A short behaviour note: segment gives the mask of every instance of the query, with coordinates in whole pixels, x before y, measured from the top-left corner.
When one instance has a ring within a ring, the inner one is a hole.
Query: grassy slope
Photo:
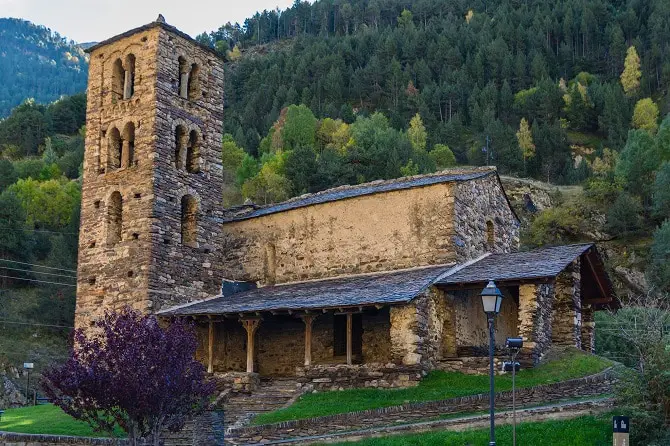
[[[517,444],[540,446],[600,446],[611,445],[612,439],[609,415],[597,416],[588,416],[568,420],[524,423],[517,426]],[[368,439],[352,443],[341,443],[341,445],[374,446],[440,445],[459,446],[481,445],[488,444],[489,432],[486,428],[461,432],[452,432],[446,431]],[[497,445],[502,446],[512,445],[512,426],[507,425],[496,428],[496,435]]]
[[[93,429],[85,423],[74,419],[65,413],[57,406],[49,405],[41,405],[7,410],[0,421],[0,431],[4,431],[25,433],[100,437],[108,435],[93,431]],[[122,436],[123,434],[121,430],[117,430],[114,436]]]
[[[290,407],[260,415],[252,421],[256,424],[261,424],[384,407],[419,401],[431,401],[486,392],[489,385],[488,375],[469,375],[460,373],[433,371],[416,387],[405,389],[360,389],[306,394]],[[527,387],[552,383],[597,373],[611,364],[608,360],[576,350],[572,350],[535,368],[519,372],[517,376],[517,387]],[[496,376],[496,390],[511,390],[511,375]]]

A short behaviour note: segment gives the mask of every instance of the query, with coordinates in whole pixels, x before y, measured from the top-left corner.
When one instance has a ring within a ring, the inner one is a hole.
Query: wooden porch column
[[[353,314],[349,312],[346,315],[347,319],[346,334],[346,349],[347,365],[352,365],[352,326]]]
[[[242,319],[241,321],[244,327],[247,332],[247,367],[246,369],[247,373],[254,373],[254,347],[255,333],[261,321],[258,317],[253,319]]]
[[[308,366],[312,364],[311,350],[312,342],[312,328],[313,322],[316,317],[315,315],[304,314],[306,315],[300,316],[305,324],[305,354],[304,365]]]
[[[208,336],[208,358],[207,373],[213,373],[213,367],[214,345],[214,339],[215,335],[214,326],[215,323],[211,315],[207,317],[209,318]]]

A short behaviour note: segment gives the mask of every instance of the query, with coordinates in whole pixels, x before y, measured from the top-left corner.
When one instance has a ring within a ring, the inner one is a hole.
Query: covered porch
[[[187,317],[195,321],[200,339],[198,357],[212,374],[258,374],[262,376],[295,376],[319,388],[337,388],[362,386],[401,387],[415,384],[430,370],[438,368],[476,373],[487,370],[474,359],[487,356],[488,332],[479,293],[489,279],[494,278],[504,296],[501,312],[496,318],[495,341],[501,354],[506,337],[521,336],[525,342],[521,357],[527,365],[535,365],[552,344],[571,345],[592,352],[594,333],[593,311],[617,304],[597,253],[592,245],[573,245],[528,252],[489,255],[463,265],[441,265],[256,288],[254,284],[224,281],[221,296],[162,311],[159,315],[166,318]]]

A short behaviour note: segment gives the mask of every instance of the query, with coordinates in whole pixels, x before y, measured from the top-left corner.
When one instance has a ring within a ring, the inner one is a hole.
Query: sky
[[[63,36],[81,43],[85,42],[100,41],[138,26],[154,21],[159,13],[163,14],[167,22],[194,37],[204,31],[214,30],[228,21],[243,23],[244,19],[253,15],[256,11],[269,10],[277,8],[283,9],[293,4],[293,0],[110,0],[0,0],[0,17],[22,18],[47,27]]]

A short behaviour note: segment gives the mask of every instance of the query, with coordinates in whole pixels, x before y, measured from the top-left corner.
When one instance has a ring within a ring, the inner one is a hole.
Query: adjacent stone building
[[[590,243],[519,252],[519,221],[507,199],[495,168],[462,168],[424,175],[336,188],[268,206],[249,205],[222,209],[221,137],[223,104],[223,64],[216,54],[160,20],[91,47],[76,324],[81,327],[92,323],[106,311],[129,305],[164,318],[187,317],[197,322],[201,344],[198,355],[225,383],[241,374],[297,377],[321,389],[354,386],[406,386],[415,383],[428,370],[436,368],[478,371],[489,336],[478,292],[493,279],[504,293],[502,309],[496,320],[496,345],[502,346],[507,336],[524,336],[523,361],[535,365],[553,343],[593,351],[594,310],[618,305],[596,248]]]

